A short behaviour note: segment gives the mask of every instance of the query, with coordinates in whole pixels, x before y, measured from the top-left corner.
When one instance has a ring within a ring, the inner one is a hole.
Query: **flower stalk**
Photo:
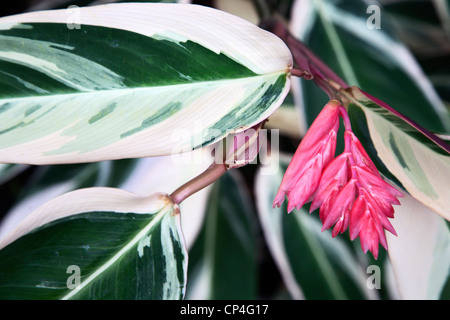
[[[217,180],[230,169],[242,167],[253,161],[256,157],[260,149],[259,132],[265,122],[264,120],[256,125],[241,132],[229,135],[218,144],[215,149],[215,161],[203,172],[174,191],[170,196],[172,200],[175,204],[179,204],[187,198],[211,184]]]
[[[193,179],[189,181],[174,191],[170,196],[170,197],[175,204],[179,204],[183,201],[190,196],[206,187],[214,182],[220,178],[227,170],[225,163],[213,163],[203,172],[199,175]]]

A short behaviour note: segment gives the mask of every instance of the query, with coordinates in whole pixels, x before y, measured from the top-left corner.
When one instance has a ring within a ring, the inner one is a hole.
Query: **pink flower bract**
[[[333,237],[350,229],[350,238],[354,241],[359,235],[363,252],[371,251],[377,260],[379,242],[387,250],[387,244],[385,230],[397,235],[388,218],[394,218],[394,210],[392,206],[401,204],[397,198],[404,196],[401,192],[382,179],[376,167],[351,129],[350,121],[346,111],[337,100],[331,100],[324,108],[313,123],[297,149],[286,171],[272,206],[281,206],[286,195],[288,199],[288,212],[301,207],[306,203],[312,201],[310,212],[319,208],[319,216],[323,224],[322,231],[333,227],[332,233]],[[344,134],[345,144],[345,151],[335,159],[336,137],[339,124],[339,116],[343,116],[346,129]]]
[[[336,136],[339,125],[339,115],[340,103],[336,100],[331,100],[322,110],[309,129],[296,151],[287,169],[274,201],[273,206],[281,206],[284,200],[285,194],[288,198],[288,212],[292,211],[295,207],[298,209],[303,206],[305,202],[311,201],[311,197],[315,194],[323,170],[334,157],[336,145]]]

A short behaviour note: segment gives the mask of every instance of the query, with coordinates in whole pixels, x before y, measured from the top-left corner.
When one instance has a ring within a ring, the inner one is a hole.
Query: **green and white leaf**
[[[400,199],[401,206],[396,207],[395,216],[392,223],[399,237],[386,232],[389,249],[389,254],[397,291],[401,299],[412,300],[439,299],[443,288],[450,276],[450,232],[444,219],[407,194],[404,198]]]
[[[233,132],[248,128],[262,121],[276,110],[289,90],[292,59],[290,52],[279,38],[242,19],[218,10],[195,5],[146,3],[122,3],[80,8],[75,12],[64,10],[34,12],[0,18],[0,162],[42,164],[88,162],[101,160],[164,155],[188,151],[213,143]]]
[[[111,160],[91,163],[45,166],[37,166],[27,180],[26,188],[21,188],[20,193],[16,198],[14,206],[3,215],[0,225],[0,239],[21,222],[24,218],[46,202],[65,193],[79,188],[96,187],[114,187],[143,196],[159,192],[170,194],[180,186],[201,173],[212,163],[211,151],[212,147],[198,149],[194,151],[170,156],[134,159]],[[191,196],[180,204],[180,210],[186,213],[181,219],[189,219],[189,223],[185,224],[183,229],[187,248],[192,244],[198,233],[204,214],[208,192],[208,187]]]
[[[215,146],[195,150],[190,152],[168,156],[143,159],[139,159],[139,165],[127,179],[120,186],[120,188],[137,194],[143,196],[159,192],[170,194],[182,185],[197,176],[209,167],[213,160],[211,155],[211,151]],[[185,241],[187,249],[191,248],[199,233],[203,223],[211,186],[209,186],[192,195],[183,201],[179,206],[182,213],[180,217]]]
[[[448,220],[450,220],[450,181],[449,177],[450,169],[450,147],[443,142],[439,142],[437,138],[433,140],[433,135],[422,130],[408,119],[397,114],[371,100],[355,86],[342,93],[349,102],[348,109],[353,129],[362,143],[377,167],[384,175],[405,188],[408,193],[425,205]]]
[[[179,217],[173,204],[165,194],[155,194],[144,198],[122,190],[110,188],[88,188],[67,193],[43,205],[30,215],[12,232],[2,239],[0,246],[0,295],[1,299],[182,299],[185,291],[187,264],[187,257],[180,226]],[[71,273],[78,268],[79,281],[75,281],[76,273]]]
[[[266,166],[261,167],[257,174],[255,185],[255,191],[258,213],[267,244],[282,276],[284,283],[293,299],[377,299],[376,293],[366,288],[366,277],[360,264],[342,239],[331,237],[331,232],[321,232],[321,224],[317,217],[308,214],[308,209],[304,207],[287,215],[287,206],[286,202],[279,208],[272,208],[273,200],[276,194],[289,160],[283,155],[272,154],[272,162]],[[276,159],[280,159],[281,165],[276,164]],[[277,170],[274,175],[273,171],[277,166]]]
[[[112,160],[88,163],[47,166],[37,166],[29,170],[27,178],[23,183],[26,187],[17,188],[16,194],[12,196],[13,206],[6,212],[2,212],[2,219],[0,225],[0,239],[21,222],[24,218],[35,210],[40,206],[56,197],[73,190],[81,188],[94,187],[120,187],[127,182],[144,163],[149,162],[155,158],[146,158],[144,159],[125,159],[112,161]],[[11,181],[11,185],[14,185],[15,181]],[[132,190],[125,189],[125,190],[137,193]],[[11,165],[14,166],[24,166],[22,165]]]

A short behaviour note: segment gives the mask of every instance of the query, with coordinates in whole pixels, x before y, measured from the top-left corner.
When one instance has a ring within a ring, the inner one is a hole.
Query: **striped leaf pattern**
[[[242,19],[214,9],[194,5],[150,3],[120,3],[81,8],[77,13],[78,20],[73,20],[68,10],[41,11],[0,18],[0,162],[40,164],[71,163],[137,157],[156,156],[188,151],[213,143],[230,133],[248,128],[265,119],[280,105],[289,88],[292,59],[290,52],[279,38]]]
[[[156,194],[149,197],[141,197],[115,188],[87,188],[67,193],[47,203],[36,210],[29,216],[12,232],[2,239],[0,246],[0,298],[5,299],[178,299],[184,298],[187,267],[187,255],[180,226],[179,214],[175,214],[175,207],[168,197],[162,194]]]

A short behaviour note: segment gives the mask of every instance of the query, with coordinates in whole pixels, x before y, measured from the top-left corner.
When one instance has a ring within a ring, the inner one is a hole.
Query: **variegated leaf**
[[[404,198],[400,199],[401,205],[396,208],[396,217],[392,221],[394,227],[397,232],[397,238],[390,233],[386,233],[389,249],[389,255],[395,280],[394,283],[400,298],[412,300],[439,299],[442,290],[450,275],[450,234],[449,229],[444,219],[407,194]]]
[[[134,159],[128,159],[96,162],[90,163],[46,166],[38,166],[30,173],[26,184],[26,188],[22,188],[11,209],[6,212],[2,212],[3,216],[0,222],[0,240],[21,222],[26,216],[48,201],[67,192],[77,189],[91,187],[108,187],[119,188],[143,196],[159,192],[170,193],[205,170],[212,162],[211,150],[215,147],[211,146],[189,152],[170,156]],[[186,213],[180,219],[188,219],[189,223],[184,224],[183,232],[188,249],[196,237],[202,221],[208,193],[207,187],[180,203],[180,210]],[[18,167],[22,165],[10,165]]]
[[[80,8],[73,12],[62,10],[35,12],[0,18],[0,162],[41,164],[87,162],[101,160],[164,155],[187,151],[213,143],[230,133],[248,128],[268,117],[281,103],[289,88],[292,59],[290,52],[279,38],[242,19],[218,10],[195,5],[146,3],[122,3]]]
[[[160,194],[143,197],[114,188],[87,188],[67,193],[43,205],[26,218],[16,229],[1,240],[0,247],[0,295],[1,299],[179,299],[184,297],[187,268],[187,256],[176,208],[166,195]]]
[[[348,108],[353,128],[377,167],[384,175],[401,185],[415,198],[448,220],[450,220],[450,182],[449,178],[450,166],[450,146],[436,136],[424,129],[414,122],[403,116],[383,102],[364,93],[356,87],[352,87],[342,93],[348,101]]]

